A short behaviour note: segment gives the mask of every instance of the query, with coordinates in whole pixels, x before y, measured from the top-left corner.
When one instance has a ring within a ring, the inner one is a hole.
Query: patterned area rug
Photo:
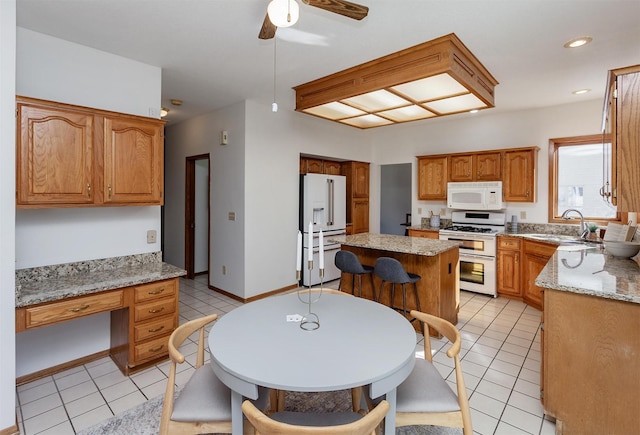
[[[81,435],[155,435],[159,433],[159,426],[162,410],[163,396],[161,395],[136,407],[119,414],[103,422],[77,433]],[[301,412],[312,409],[319,412],[337,412],[350,410],[351,404],[351,396],[349,391],[341,391],[337,392],[315,393],[306,393],[286,392],[286,410]],[[427,426],[410,426],[395,430],[397,435],[455,435],[462,434],[462,430],[441,427]]]

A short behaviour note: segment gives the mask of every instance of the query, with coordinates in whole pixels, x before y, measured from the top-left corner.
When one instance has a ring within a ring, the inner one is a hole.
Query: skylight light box
[[[494,107],[494,89],[498,82],[480,62],[454,34],[450,34],[316,80],[294,87],[296,94],[296,110],[305,113],[360,128],[369,128]]]

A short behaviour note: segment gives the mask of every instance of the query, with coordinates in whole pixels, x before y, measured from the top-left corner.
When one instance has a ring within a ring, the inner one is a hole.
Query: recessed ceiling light
[[[566,48],[575,48],[583,46],[591,42],[592,38],[587,36],[583,36],[583,37],[576,38],[569,41],[564,44],[565,49]]]
[[[161,108],[160,115],[162,117],[164,117],[168,115],[169,109],[163,108]]]
[[[474,114],[479,112],[479,110],[477,109],[472,109],[474,110],[470,110],[470,113]]]
[[[177,106],[181,106],[183,103],[183,101],[178,99],[171,99],[170,101],[172,105]]]
[[[581,89],[571,92],[575,95],[578,95],[585,94],[591,91],[591,89]]]

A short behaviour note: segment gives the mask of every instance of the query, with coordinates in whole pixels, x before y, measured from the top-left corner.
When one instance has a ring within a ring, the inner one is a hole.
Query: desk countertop
[[[436,256],[451,249],[458,248],[459,243],[450,241],[424,238],[393,235],[365,233],[346,236],[331,237],[331,241],[348,246],[402,253],[426,256]]]
[[[187,272],[180,268],[160,261],[160,257],[153,254],[143,254],[139,256],[117,257],[116,263],[111,259],[82,262],[28,269],[17,270],[15,307],[19,308],[47,302],[53,302],[62,299],[90,294],[151,282],[184,276]]]
[[[640,304],[640,268],[636,262],[630,259],[620,258],[605,254],[600,248],[581,249],[570,245],[568,246],[560,246],[556,251],[535,281],[536,285],[546,288],[635,303]]]

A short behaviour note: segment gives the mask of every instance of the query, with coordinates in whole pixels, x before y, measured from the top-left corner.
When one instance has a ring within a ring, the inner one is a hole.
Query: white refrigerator
[[[300,176],[300,214],[299,229],[303,232],[302,275],[302,282],[304,286],[320,284],[319,269],[319,234],[322,229],[324,244],[324,283],[340,278],[340,271],[335,265],[334,257],[341,245],[327,241],[333,236],[346,234],[346,176],[318,174],[305,174]],[[313,269],[309,272],[308,265],[308,254],[311,247],[313,255]],[[312,227],[312,236],[313,246],[309,247],[309,230],[310,222]]]

